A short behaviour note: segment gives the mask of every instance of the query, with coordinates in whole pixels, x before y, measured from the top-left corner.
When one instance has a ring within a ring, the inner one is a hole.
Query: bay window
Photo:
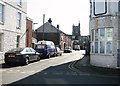
[[[100,28],[98,29],[92,30],[92,31],[91,34],[92,32],[91,38],[92,36],[91,43],[91,53],[105,54],[111,54],[112,52],[112,28]],[[94,34],[95,31],[95,36]]]

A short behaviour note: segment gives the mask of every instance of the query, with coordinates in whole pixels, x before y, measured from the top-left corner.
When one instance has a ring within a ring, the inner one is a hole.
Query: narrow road
[[[40,61],[31,63],[31,64],[25,66],[7,67],[3,67],[2,70],[2,84],[12,84],[10,85],[17,84],[25,84],[29,85],[38,84],[64,84],[70,86],[74,84],[118,84],[119,80],[118,77],[106,76],[99,76],[91,74],[85,73],[81,71],[79,73],[73,70],[71,70],[70,64],[71,64],[75,61],[83,57],[84,56],[82,51],[75,51],[72,53],[64,53],[63,56],[54,57],[49,59],[44,59]]]

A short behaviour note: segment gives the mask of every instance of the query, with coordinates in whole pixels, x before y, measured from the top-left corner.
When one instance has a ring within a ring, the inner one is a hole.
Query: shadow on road
[[[66,63],[61,65],[53,66],[51,66],[48,68],[42,71],[40,71],[34,74],[24,78],[15,82],[8,84],[10,85],[4,85],[7,86],[16,86],[18,85],[27,86],[31,85],[32,86],[36,85],[41,86],[39,85],[44,86],[50,86],[48,85],[52,86],[55,85],[55,86],[59,84],[59,85],[70,86],[76,85],[80,86],[80,85],[82,86],[83,84],[90,85],[96,85],[94,86],[102,84],[102,86],[104,86],[108,85],[108,86],[112,85],[117,86],[119,82],[119,78],[117,77],[111,77],[91,75],[91,74],[79,72],[72,71],[69,67],[70,64],[75,62],[68,62],[70,63]],[[89,64],[88,59],[89,61],[89,58],[84,57],[84,59],[82,59],[81,63],[78,64],[84,66],[86,65],[84,64]],[[83,70],[86,68],[81,69]],[[87,62],[84,61],[86,61],[87,59]],[[78,61],[80,61],[79,59]]]
[[[69,84],[67,85],[70,86],[69,83],[75,83],[73,84],[80,82],[78,81],[72,82],[74,81],[72,80],[73,74],[75,76],[79,75],[75,72],[68,68],[68,67],[71,62],[69,63],[68,63],[61,65],[56,66],[52,66],[40,72],[35,73],[34,75],[30,75],[30,76],[15,82],[8,85],[8,86],[11,85],[11,86],[15,85],[16,86],[16,84],[19,85],[17,84],[22,85],[29,85],[27,86],[32,85],[37,84],[35,85],[39,84],[43,85],[48,84],[67,84],[65,85]],[[75,78],[78,80],[77,77]]]
[[[18,85],[27,86],[32,85],[32,86],[36,85],[41,86],[39,85],[43,86],[47,86],[51,85],[50,86],[56,85],[60,84],[59,85],[70,86],[77,85],[79,86],[85,84],[91,85],[90,84],[94,85],[93,84],[97,85],[98,84],[102,84],[102,86],[106,86],[108,83],[108,86],[110,86],[110,84],[115,85],[113,84],[118,84],[119,80],[118,78],[106,77],[97,76],[93,75],[85,74],[86,73],[82,74],[74,71],[71,71],[70,67],[69,69],[69,65],[72,63],[70,62],[68,63],[56,66],[52,66],[42,71],[36,73],[20,80],[12,83],[7,86],[14,86]]]

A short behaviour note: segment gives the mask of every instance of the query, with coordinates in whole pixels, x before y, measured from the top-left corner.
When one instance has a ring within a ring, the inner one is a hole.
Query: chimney
[[[57,24],[57,28],[59,29],[59,24]]]
[[[50,17],[48,21],[51,25],[52,21],[51,18]]]

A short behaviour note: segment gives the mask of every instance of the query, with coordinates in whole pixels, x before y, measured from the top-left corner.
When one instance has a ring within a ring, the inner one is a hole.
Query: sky
[[[34,25],[34,29],[36,29],[42,25],[43,23],[43,14],[45,14],[45,22],[47,22],[50,17],[52,20],[52,24],[53,26],[57,26],[58,23],[59,25],[59,29],[65,33],[68,34],[72,34],[72,29],[73,23],[76,27],[80,21],[80,27],[81,35],[89,35],[89,12],[90,14],[89,6],[90,8],[89,4],[89,0],[27,0],[28,4],[27,2],[27,16],[32,19],[33,19],[34,24],[35,23],[39,23]]]

